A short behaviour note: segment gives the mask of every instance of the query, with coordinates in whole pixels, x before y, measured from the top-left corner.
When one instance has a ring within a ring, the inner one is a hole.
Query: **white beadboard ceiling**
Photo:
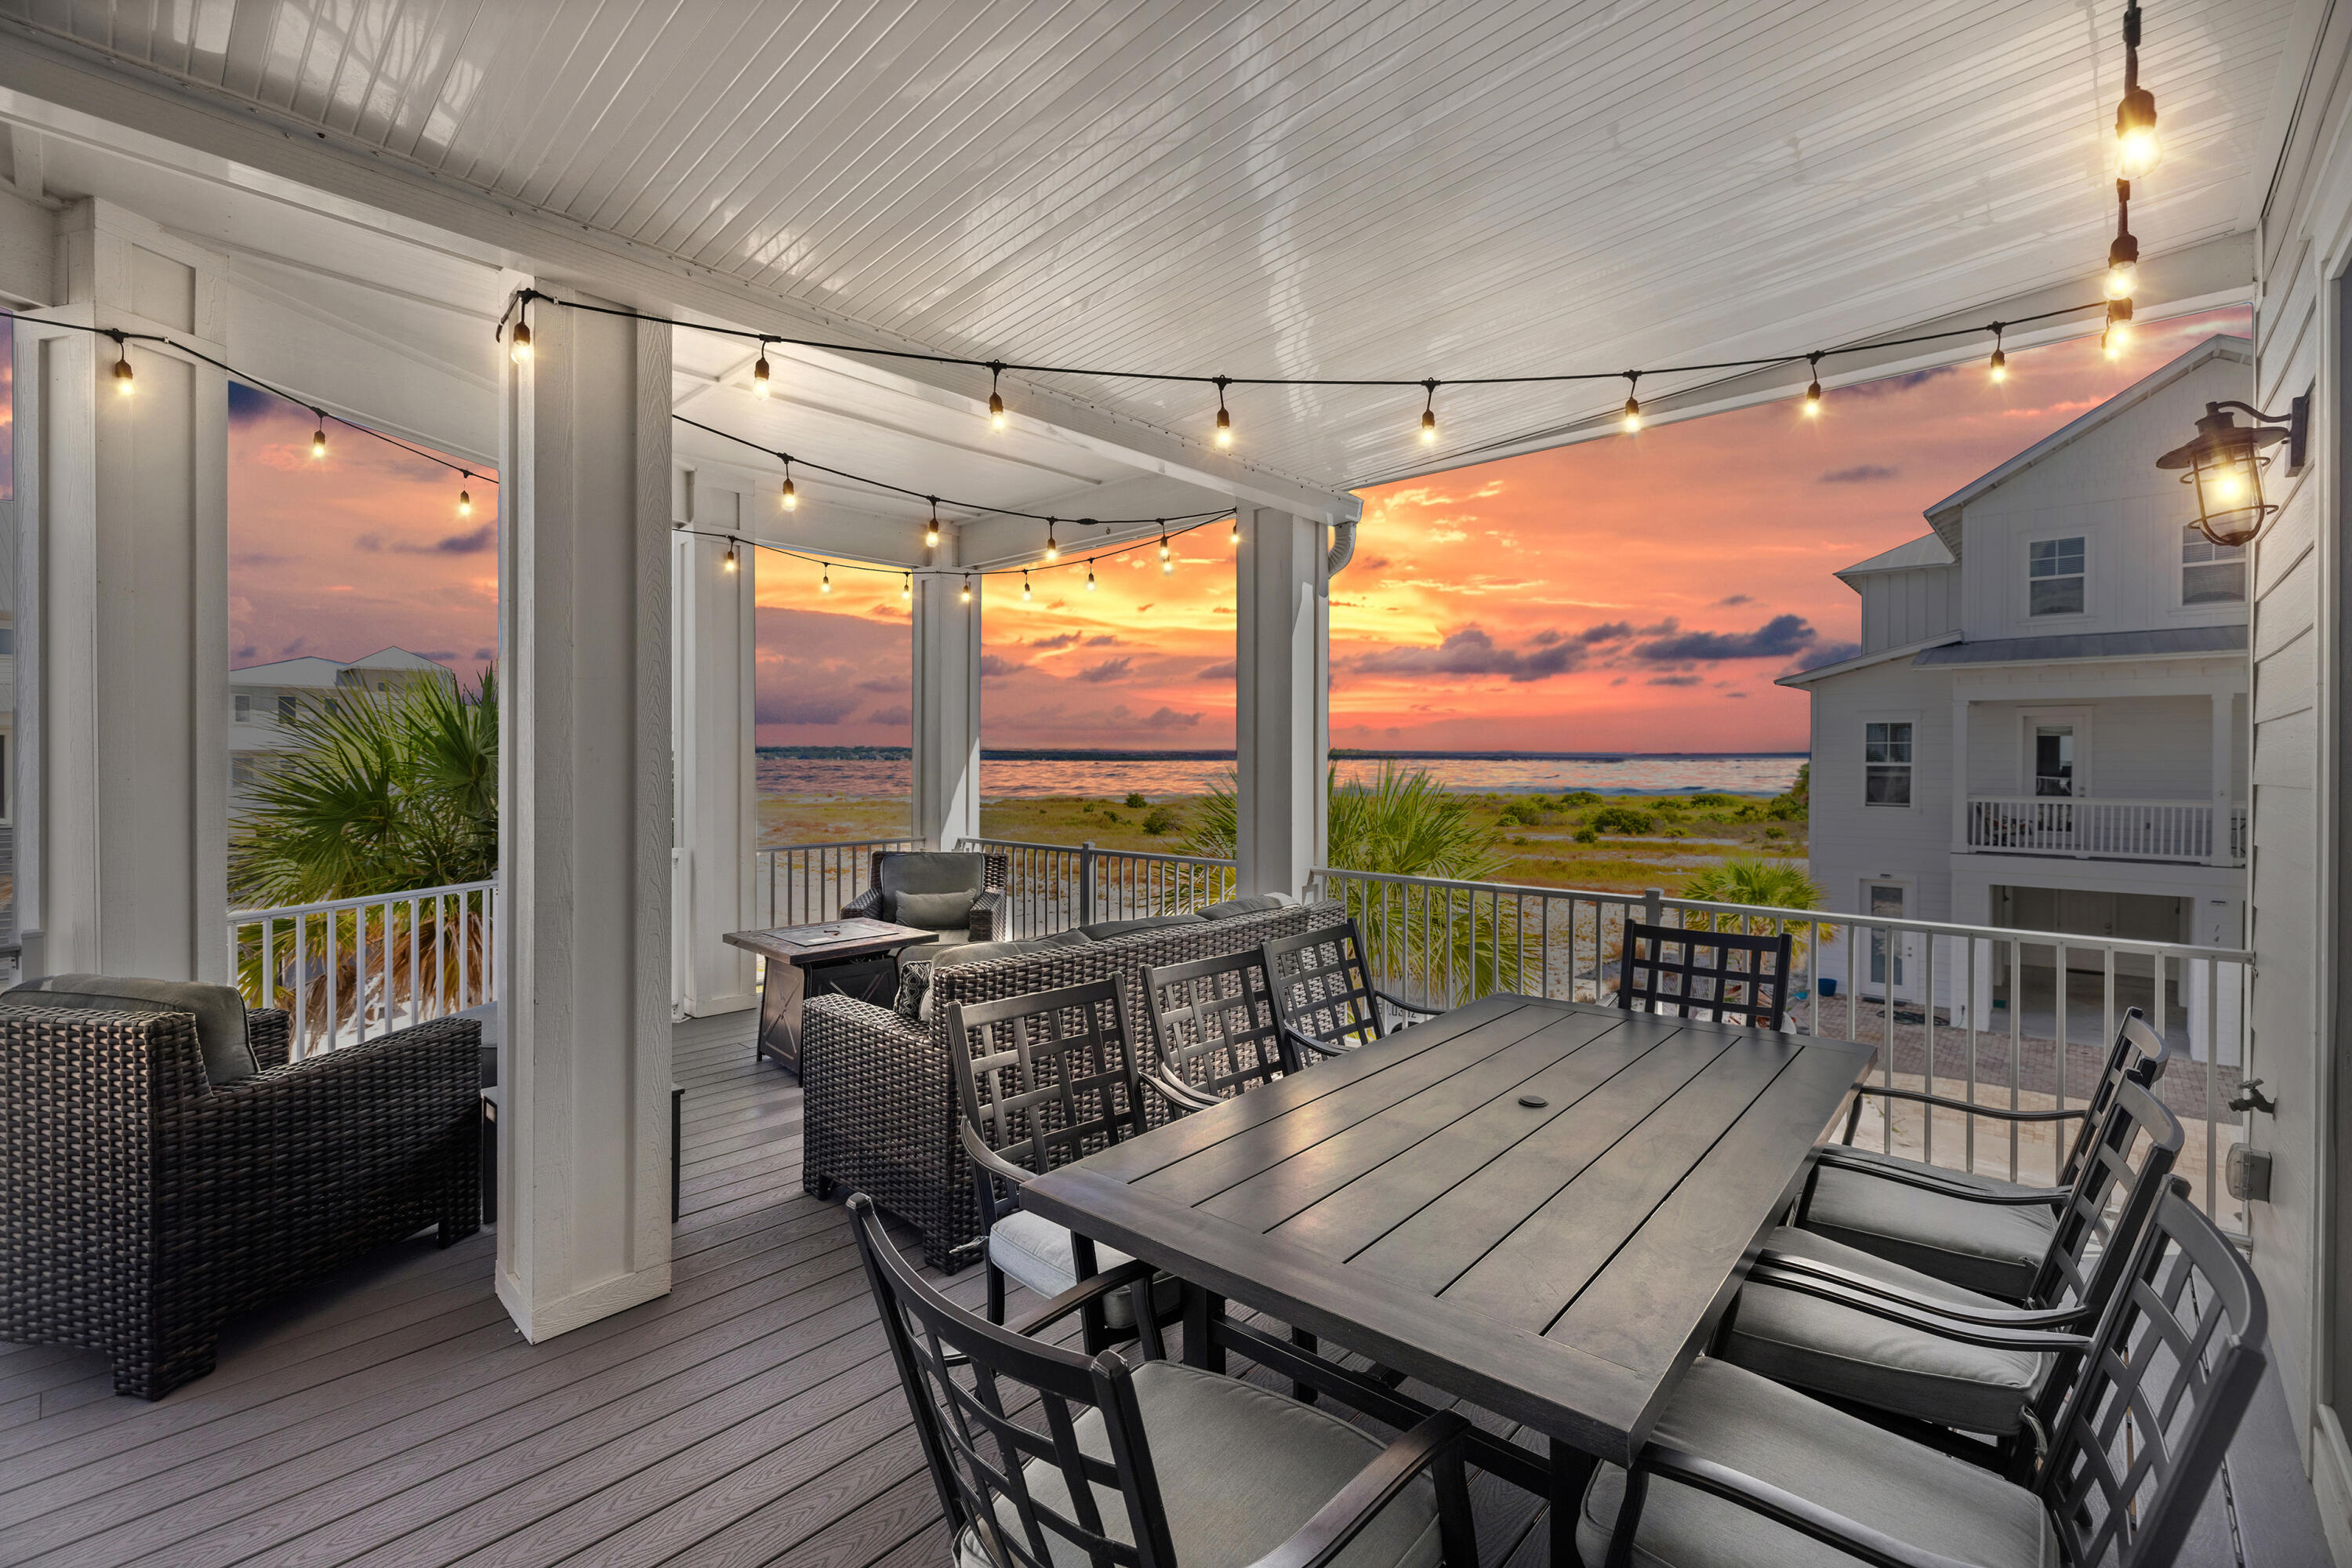
[[[0,0],[0,17],[434,177],[602,232],[934,350],[985,357],[1247,375],[1478,375],[1719,359],[1849,341],[2081,277],[2088,287],[2113,226],[2109,131],[2120,81],[2119,0],[1519,3],[1486,0],[1263,4],[855,0],[832,5],[558,0]],[[2150,257],[2251,227],[2300,77],[2285,52],[2300,0],[2150,0],[2142,77],[2158,95],[2167,156],[2134,205],[2135,227]],[[1415,435],[1420,392],[1236,389],[1237,457],[1308,483],[1337,488],[1430,464]],[[1622,384],[1440,392],[1443,459],[1589,416],[1622,399]],[[1205,389],[1055,376],[1064,395],[1204,441],[1215,404]]]

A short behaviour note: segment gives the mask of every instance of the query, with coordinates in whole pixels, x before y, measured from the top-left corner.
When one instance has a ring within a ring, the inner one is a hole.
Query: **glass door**
[[[2063,724],[2037,725],[2033,739],[2033,793],[2039,797],[2071,797],[2074,795],[2075,740],[2074,726]]]
[[[1870,934],[1870,979],[1884,995],[1891,971],[1893,985],[1898,989],[1905,984],[1902,934],[1874,929]],[[1880,919],[1902,919],[1905,913],[1905,889],[1897,884],[1872,883],[1866,889],[1868,916]]]

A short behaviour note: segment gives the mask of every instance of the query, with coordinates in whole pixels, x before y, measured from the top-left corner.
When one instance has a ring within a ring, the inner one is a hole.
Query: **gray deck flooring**
[[[686,1088],[684,1195],[671,1295],[535,1347],[524,1342],[493,1297],[488,1233],[442,1252],[426,1237],[395,1247],[236,1327],[213,1373],[152,1405],[117,1397],[98,1358],[56,1348],[0,1346],[0,1564],[793,1564],[797,1568],[940,1568],[950,1556],[841,1209],[800,1189],[799,1089],[783,1072],[752,1061],[743,1026],[681,1034],[676,1073]],[[2243,1531],[2255,1564],[2314,1563],[2316,1521],[2284,1435],[2285,1413],[2269,1391],[2238,1457],[2264,1516]],[[1482,1564],[1531,1568],[1545,1562],[1549,1529],[1534,1499],[1482,1475],[1475,1483]],[[2217,1494],[2191,1563],[2233,1563]],[[974,1268],[946,1287],[976,1306],[982,1284]]]

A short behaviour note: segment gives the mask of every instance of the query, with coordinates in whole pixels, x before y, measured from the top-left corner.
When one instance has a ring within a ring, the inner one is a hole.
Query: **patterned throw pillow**
[[[897,1016],[910,1023],[921,1022],[921,1006],[930,983],[931,964],[930,961],[913,961],[901,964],[898,986],[893,1003],[893,1010]]]

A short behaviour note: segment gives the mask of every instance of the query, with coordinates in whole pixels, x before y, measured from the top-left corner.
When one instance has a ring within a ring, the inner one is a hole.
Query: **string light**
[[[322,411],[313,408],[314,416],[318,421],[310,444],[310,456],[315,459],[324,458],[327,452],[327,441],[323,426],[325,417]]]
[[[2125,178],[2137,178],[2152,172],[2161,160],[2162,149],[2157,134],[2157,114],[2154,95],[2139,84],[2137,51],[2141,39],[2141,8],[2133,3],[2125,9],[2123,26],[2126,51],[2124,93],[2117,109],[2116,123],[2119,168]]]
[[[462,487],[457,504],[457,514],[462,518],[471,516],[472,506],[469,490]],[[473,476],[467,471],[460,470],[465,481],[470,482]]]
[[[2002,383],[2006,378],[2006,357],[2002,343],[2003,323],[1996,322],[1993,326],[1995,343],[1989,361],[1988,371],[1990,380],[1995,384]]]
[[[766,356],[767,338],[760,339],[760,353],[752,372],[752,389],[754,395],[763,400],[771,396],[771,367]]]
[[[1088,571],[1086,586],[1087,592],[1091,593],[1096,591],[1097,584],[1091,561],[1088,562]]]
[[[1033,590],[1029,576],[1028,571],[1024,568],[1022,573],[1023,582],[1022,595],[1024,603],[1032,602],[1034,597]]]
[[[112,377],[119,395],[129,395],[132,392],[134,379],[132,368],[128,361],[126,336],[117,329],[110,333],[118,346],[118,362],[112,372]]]
[[[1045,550],[1045,558],[1049,563],[1058,561],[1061,554],[1055,533],[1055,520],[1049,519],[1047,539]]]
[[[1158,550],[1159,559],[1163,563],[1169,562],[1171,555],[1171,549],[1167,536],[1164,520],[1160,520],[1160,533]]]
[[[968,574],[964,578],[961,586],[960,598],[962,605],[969,605],[972,601],[972,589],[971,577]]]
[[[1237,548],[1242,542],[1242,532],[1237,511],[1232,521],[1229,535],[1229,544]]]
[[[1637,433],[1643,426],[1642,409],[1636,395],[1641,371],[1630,371],[1623,374],[1629,384],[1629,395],[1623,407],[1622,427],[1626,434]]]
[[[992,387],[988,406],[992,429],[1001,433],[1006,426],[1006,413],[999,389],[999,381],[1004,365],[1000,362],[992,362],[989,366],[992,375]]]
[[[1218,406],[1215,423],[1214,442],[1221,448],[1230,448],[1233,443],[1232,423],[1225,401],[1225,390],[1231,383],[1230,378],[1220,375],[1212,379],[1218,391]]]
[[[911,603],[911,574],[906,574],[903,578],[901,597],[903,603]]]
[[[2128,299],[2109,301],[2106,325],[2102,335],[2103,352],[2109,360],[2119,359],[2124,349],[2128,346],[2131,338],[2132,303]]]
[[[829,563],[823,567],[821,580],[820,590],[822,594],[829,595],[832,591],[829,572]]]
[[[2140,252],[2137,239],[2129,228],[2130,181],[2118,178],[2116,184],[2118,213],[2117,234],[2110,247],[2107,270],[2103,279],[2103,290],[2109,300],[2128,300],[2135,291],[2137,263]]]
[[[527,288],[517,294],[515,320],[509,342],[509,358],[514,364],[523,365],[532,358],[533,342],[528,321],[528,308],[533,298],[547,298]]]
[[[780,454],[784,465],[784,473],[781,492],[781,507],[786,512],[796,510],[799,504],[794,481],[791,473],[792,460],[789,457]]]
[[[1818,375],[1818,364],[1822,356],[1819,351],[1807,355],[1811,373],[1811,379],[1804,396],[1803,411],[1808,417],[1818,417],[1822,410],[1822,391]]]
[[[728,552],[723,563],[724,571],[731,574],[737,572],[739,563],[738,548],[737,542],[730,536]]]
[[[1421,439],[1424,445],[1434,445],[1438,436],[1437,421],[1433,410],[1433,395],[1439,384],[1434,378],[1423,382],[1426,394],[1424,409],[1420,421]]]
[[[938,498],[929,497],[930,515],[926,530],[924,542],[927,549],[937,550],[940,541],[940,523],[938,514]]]

